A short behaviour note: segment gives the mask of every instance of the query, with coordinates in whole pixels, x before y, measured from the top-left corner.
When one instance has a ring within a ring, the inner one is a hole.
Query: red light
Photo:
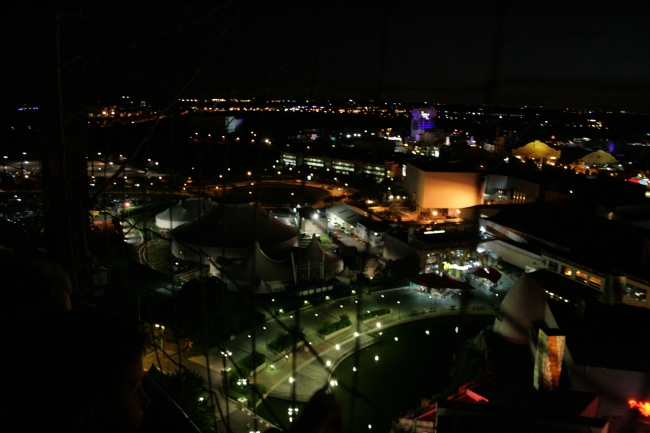
[[[629,404],[631,409],[637,408],[639,411],[643,416],[650,417],[650,403],[648,402],[638,402],[634,400],[629,400],[628,403]]]

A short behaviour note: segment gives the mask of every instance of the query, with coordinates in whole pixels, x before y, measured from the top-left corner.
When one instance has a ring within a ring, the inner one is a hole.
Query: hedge
[[[381,309],[372,310],[370,311],[359,315],[359,320],[363,321],[366,320],[377,317],[389,314],[392,312],[389,308],[383,308]]]

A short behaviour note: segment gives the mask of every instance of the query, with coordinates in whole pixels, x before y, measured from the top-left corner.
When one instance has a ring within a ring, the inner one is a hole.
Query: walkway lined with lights
[[[309,350],[298,348],[295,353],[295,362],[292,354],[280,355],[267,349],[268,342],[285,329],[272,319],[255,329],[256,351],[267,355],[267,367],[255,376],[256,382],[267,387],[271,395],[289,400],[306,401],[319,389],[326,385],[331,380],[330,373],[342,359],[353,354],[358,339],[360,348],[366,347],[377,340],[373,335],[388,327],[416,320],[459,314],[460,299],[431,296],[411,288],[401,288],[370,294],[357,295],[300,310],[300,324],[317,357]],[[225,412],[226,402],[219,390],[223,369],[244,358],[252,351],[252,333],[242,333],[226,343],[228,355],[225,359],[219,349],[213,348],[209,353],[212,386],[219,396],[220,404]],[[336,321],[343,312],[353,321],[349,330],[327,341],[318,334],[317,330],[325,319]],[[248,432],[247,424],[253,428],[253,416],[240,409],[234,400],[227,402],[231,428],[234,433]],[[496,300],[494,295],[477,288],[468,303],[466,312],[484,314],[493,312],[492,306]],[[391,308],[390,314],[358,323],[357,313],[383,308]],[[193,369],[207,378],[205,357],[189,358]],[[294,324],[296,319],[294,313],[278,318],[287,327]],[[264,422],[259,429],[266,429]]]

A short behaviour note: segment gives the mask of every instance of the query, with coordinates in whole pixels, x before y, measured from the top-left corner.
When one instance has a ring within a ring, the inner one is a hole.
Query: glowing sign
[[[638,402],[634,400],[629,400],[628,403],[629,404],[631,409],[635,409],[634,408],[638,409],[641,414],[646,417],[650,417],[650,403],[648,402]]]

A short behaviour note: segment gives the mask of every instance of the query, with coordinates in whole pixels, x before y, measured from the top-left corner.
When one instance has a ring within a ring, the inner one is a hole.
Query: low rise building
[[[327,209],[327,216],[331,225],[341,230],[347,234],[356,235],[357,226],[358,222],[368,217],[368,213],[356,207],[341,203]]]
[[[383,221],[377,221],[369,217],[359,220],[357,223],[356,233],[359,239],[367,243],[371,247],[377,247],[382,246],[385,233],[391,228],[391,225]]]

